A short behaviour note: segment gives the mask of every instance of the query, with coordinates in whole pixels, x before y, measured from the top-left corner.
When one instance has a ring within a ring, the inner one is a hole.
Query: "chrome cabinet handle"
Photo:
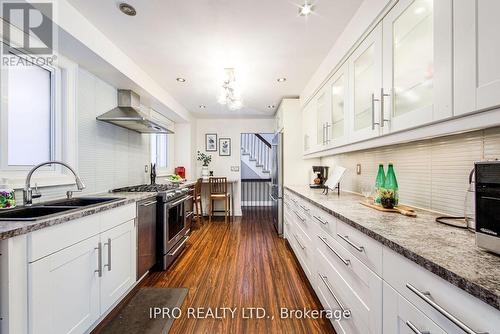
[[[326,238],[324,238],[318,235],[318,237],[333,253],[347,266],[351,265],[350,264],[350,260],[349,259],[345,259],[329,244],[326,240]]]
[[[97,247],[93,248],[96,250],[97,250],[98,256],[98,267],[95,271],[94,269],[94,273],[98,273],[98,277],[102,277],[102,244],[103,243],[99,242]]]
[[[299,219],[300,220],[303,222],[305,221],[305,218],[301,217],[296,211],[293,211],[294,213]]]
[[[150,202],[142,203],[141,202],[140,206],[145,207],[147,207],[157,203],[157,201],[148,201]]]
[[[331,126],[327,121],[326,126],[326,132],[325,136],[326,140],[325,139],[325,144],[327,144],[331,141],[330,139],[330,135],[329,137],[330,130],[329,130]]]
[[[108,241],[103,245],[107,246],[108,263],[103,266],[106,267],[107,267],[109,272],[110,270],[111,272],[111,257],[112,259],[111,252],[111,238],[108,238]]]
[[[320,218],[316,216],[313,215],[314,218],[321,223],[325,225],[329,224],[327,223],[329,222],[324,221]]]
[[[381,108],[380,115],[380,127],[384,128],[384,122],[389,122],[389,120],[385,119],[384,112],[384,97],[386,97],[390,96],[390,94],[384,93],[384,89],[382,86],[381,90],[380,107]]]
[[[416,334],[432,334],[428,331],[421,331],[414,325],[409,321],[406,321],[405,324]]]
[[[294,237],[299,245],[301,249],[305,249],[306,247],[302,245],[302,244],[298,238],[298,237],[295,233],[294,235],[293,233]]]
[[[375,120],[375,102],[378,101],[379,101],[379,99],[375,99],[375,95],[376,94],[372,93],[371,99],[371,103],[372,121],[372,130],[376,129],[375,128],[375,125],[380,125],[380,123],[376,123]]]
[[[349,239],[347,235],[345,236],[340,235],[342,234],[337,233],[338,236],[347,243],[358,251],[361,252],[365,251],[363,246],[358,246],[351,241]]]
[[[167,254],[167,255],[171,256],[175,256],[182,247],[187,241],[189,238],[189,236],[185,236],[184,239],[177,248],[173,251]]]
[[[421,292],[415,287],[407,282],[406,287],[433,308],[466,333],[469,334],[488,334],[488,332],[477,332],[473,330],[443,308],[438,304],[429,298],[430,294],[429,292]]]
[[[309,212],[310,210],[310,209],[305,207],[301,205],[299,205],[305,212]]]
[[[326,123],[323,123],[323,125],[322,130],[323,130],[322,134],[323,138],[323,143],[321,144],[325,145],[326,131]]]
[[[341,309],[344,314],[345,315],[350,317],[351,313],[351,311],[344,306],[344,305],[336,295],[330,285],[328,281],[328,277],[323,275],[319,273],[319,275],[321,279],[327,288],[334,299]]]

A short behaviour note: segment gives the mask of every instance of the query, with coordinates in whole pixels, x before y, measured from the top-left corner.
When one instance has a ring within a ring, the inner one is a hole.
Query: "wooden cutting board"
[[[406,216],[412,217],[416,217],[417,215],[414,209],[411,208],[403,205],[397,205],[399,206],[392,208],[394,209],[388,209],[384,208],[380,205],[379,205],[372,203],[361,201],[360,203],[365,206],[384,212],[390,212],[399,213]]]

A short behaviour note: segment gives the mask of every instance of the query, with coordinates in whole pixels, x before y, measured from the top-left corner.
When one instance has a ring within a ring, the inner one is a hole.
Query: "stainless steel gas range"
[[[173,184],[152,184],[150,185],[140,185],[116,189],[112,192],[157,192],[157,226],[156,230],[157,260],[156,270],[166,270],[182,252],[189,237],[190,229],[188,222],[194,212],[187,211],[192,197],[188,188],[181,188],[177,185]]]

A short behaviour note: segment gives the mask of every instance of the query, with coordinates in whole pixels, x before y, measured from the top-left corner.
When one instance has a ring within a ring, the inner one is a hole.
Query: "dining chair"
[[[202,187],[203,179],[199,178],[195,184],[193,192],[193,205],[195,212],[197,223],[200,223],[200,219],[202,224],[204,223],[203,215],[202,196]]]
[[[209,223],[211,223],[212,216],[214,211],[214,201],[224,201],[224,215],[225,221],[226,223],[229,216],[230,218],[230,195],[227,190],[228,189],[227,184],[227,177],[210,177],[209,180]]]

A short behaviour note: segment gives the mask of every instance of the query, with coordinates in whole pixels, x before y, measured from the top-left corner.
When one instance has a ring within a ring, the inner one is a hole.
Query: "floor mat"
[[[99,331],[100,334],[120,334],[124,333],[131,334],[167,334],[174,320],[159,313],[155,316],[155,312],[159,312],[159,310],[172,310],[177,307],[180,308],[188,292],[188,288],[141,288],[137,293],[102,330]]]

